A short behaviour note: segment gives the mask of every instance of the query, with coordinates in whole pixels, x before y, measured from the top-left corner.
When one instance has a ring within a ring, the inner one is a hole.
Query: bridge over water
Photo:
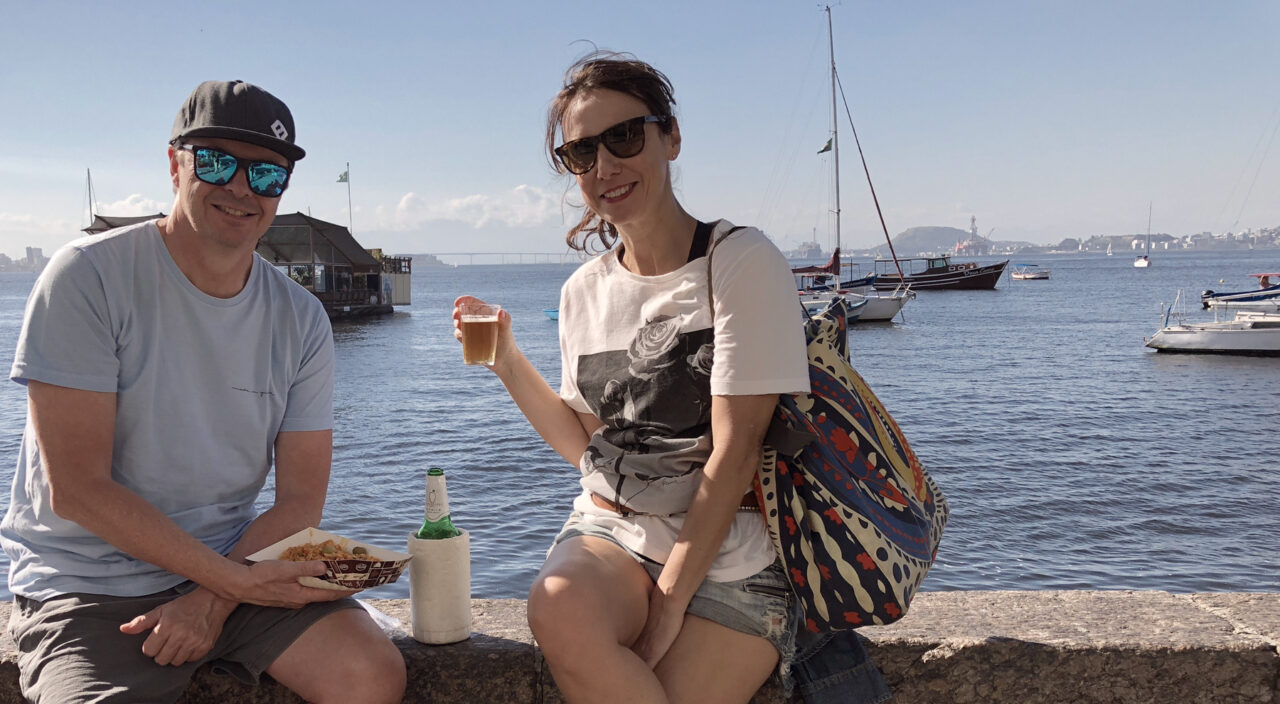
[[[488,252],[457,252],[435,253],[429,253],[446,264],[457,265],[535,264],[565,264],[576,265],[583,260],[578,252],[567,250],[560,252],[504,252],[500,253]]]

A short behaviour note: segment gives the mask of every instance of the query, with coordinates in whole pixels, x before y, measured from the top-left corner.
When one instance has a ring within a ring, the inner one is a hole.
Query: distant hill
[[[408,254],[396,256],[408,256],[413,258],[413,264],[415,267],[434,266],[450,266],[432,254]]]
[[[957,242],[968,239],[970,235],[968,231],[952,227],[925,226],[908,229],[891,238],[898,257],[912,257],[953,251]],[[851,251],[847,254],[873,257],[878,255],[886,257],[890,255],[888,244],[884,244],[870,249]]]

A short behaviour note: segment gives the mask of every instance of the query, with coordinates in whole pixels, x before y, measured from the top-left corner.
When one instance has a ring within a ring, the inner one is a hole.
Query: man
[[[319,301],[255,254],[256,243],[271,224],[294,164],[306,154],[295,143],[293,118],[284,103],[251,83],[210,81],[197,86],[175,119],[168,154],[175,199],[170,216],[77,240],[58,250],[31,293],[10,377],[28,386],[28,418],[8,511],[0,527],[0,539],[12,562],[8,583],[16,598],[10,628],[19,649],[22,691],[30,701],[174,701],[203,662],[252,683],[264,671],[309,701],[400,702],[406,673],[399,652],[348,593],[300,586],[297,577],[324,573],[323,562],[244,562],[243,557],[320,521],[331,467],[333,352],[330,325]],[[252,506],[275,461],[274,505],[256,517]]]

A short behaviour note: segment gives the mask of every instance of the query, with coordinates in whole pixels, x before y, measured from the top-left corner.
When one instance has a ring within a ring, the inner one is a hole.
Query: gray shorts
[[[140,649],[150,632],[132,636],[119,632],[120,625],[196,588],[190,581],[171,589],[141,597],[117,597],[87,594],[69,594],[40,602],[16,595],[8,628],[17,646],[21,689],[28,702],[171,702],[181,696],[194,672],[205,663],[248,684],[256,684],[260,675],[308,628],[327,615],[348,608],[361,608],[353,598],[314,603],[296,610],[241,604],[228,618],[215,645],[202,660],[178,666],[160,666]]]
[[[795,652],[796,632],[801,612],[780,562],[776,560],[772,565],[743,580],[720,582],[704,579],[692,598],[686,612],[743,633],[764,638],[774,645],[780,656],[778,672],[785,692],[791,691],[790,668]],[[616,545],[642,565],[655,582],[664,566],[639,554],[619,543],[607,529],[583,520],[581,513],[573,512],[553,542],[553,547],[570,537],[585,536],[605,539]]]

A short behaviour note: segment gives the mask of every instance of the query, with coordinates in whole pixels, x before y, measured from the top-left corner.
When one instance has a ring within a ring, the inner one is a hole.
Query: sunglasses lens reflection
[[[284,190],[289,175],[286,169],[277,165],[260,162],[251,163],[248,170],[248,181],[251,191],[260,196],[275,197],[281,195]]]
[[[223,186],[231,181],[240,165],[240,161],[232,155],[207,147],[192,148],[195,159],[195,174],[201,181],[214,185]],[[285,167],[268,162],[245,162],[248,185],[253,194],[265,197],[279,197],[286,188],[290,171]]]
[[[644,148],[645,136],[643,127],[644,123],[631,120],[615,126],[604,132],[600,137],[604,145],[616,158],[630,158],[641,152]]]
[[[567,169],[573,173],[580,174],[587,172],[594,166],[597,149],[596,139],[582,139],[566,145],[563,149],[565,153],[561,155]]]
[[[211,149],[195,149],[195,173],[201,180],[214,185],[224,185],[229,182],[234,175],[237,167],[237,160],[231,155]]]

